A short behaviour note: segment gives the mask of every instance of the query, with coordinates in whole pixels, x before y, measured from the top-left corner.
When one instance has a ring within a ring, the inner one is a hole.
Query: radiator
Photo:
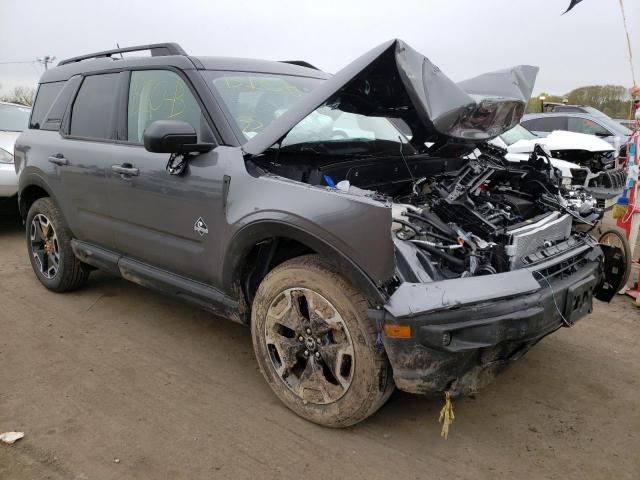
[[[569,238],[571,233],[572,219],[570,215],[557,212],[553,212],[544,218],[534,223],[514,229],[508,232],[510,236],[510,240],[505,249],[510,261],[511,269],[517,269],[523,265],[522,258],[552,244]]]

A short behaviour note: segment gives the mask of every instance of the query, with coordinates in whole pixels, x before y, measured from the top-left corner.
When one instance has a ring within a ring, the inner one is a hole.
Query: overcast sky
[[[1,64],[13,61],[30,61],[48,54],[60,59],[115,47],[169,41],[177,42],[192,55],[237,56],[270,59],[304,59],[329,72],[335,72],[365,51],[390,38],[401,38],[433,61],[450,77],[457,81],[485,72],[518,64],[538,65],[541,69],[534,92],[565,93],[576,87],[591,84],[619,84],[631,87],[631,75],[618,0],[585,0],[566,15],[561,16],[570,0],[269,0],[255,1],[233,0],[125,0],[0,0],[0,84],[5,91],[16,85],[35,85],[44,68],[38,64]],[[636,77],[640,72],[640,0],[626,0],[625,4],[635,61]]]

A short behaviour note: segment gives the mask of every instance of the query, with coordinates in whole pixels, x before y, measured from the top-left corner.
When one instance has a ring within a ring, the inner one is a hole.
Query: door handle
[[[130,164],[129,163],[125,163],[121,165],[112,165],[112,171],[113,171],[122,175],[134,176],[138,176],[139,174],[139,169],[134,167]]]
[[[59,166],[69,165],[69,161],[63,155],[59,153],[48,157],[48,161]]]

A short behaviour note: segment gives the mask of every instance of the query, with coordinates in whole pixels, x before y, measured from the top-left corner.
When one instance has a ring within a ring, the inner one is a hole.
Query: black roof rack
[[[309,68],[316,70],[320,70],[320,69],[313,65],[305,61],[301,60],[283,60],[285,61],[280,61],[280,63],[285,63],[304,67]]]
[[[146,51],[147,50],[151,52],[151,56],[159,56],[178,55],[187,56],[187,53],[183,50],[181,46],[176,43],[159,43],[157,44],[152,44],[113,49],[66,59],[59,62],[58,66],[64,65],[85,60],[99,58],[108,58],[113,55],[127,52]]]

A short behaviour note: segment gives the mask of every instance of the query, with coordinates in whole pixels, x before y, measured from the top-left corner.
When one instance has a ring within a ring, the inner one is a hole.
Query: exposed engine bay
[[[575,233],[574,224],[591,225],[600,218],[602,212],[596,206],[596,202],[588,193],[563,189],[559,174],[540,150],[532,154],[530,161],[515,168],[502,160],[498,152],[487,148],[477,159],[469,161],[462,169],[430,178],[423,178],[415,182],[411,193],[394,199],[393,230],[398,239],[411,243],[421,250],[418,256],[433,279],[437,279],[494,274],[535,264],[579,245],[583,234]]]
[[[392,233],[396,247],[402,254],[397,256],[400,281],[429,281],[494,274],[533,265],[580,246],[588,235],[577,230],[588,231],[602,217],[602,211],[589,193],[563,185],[561,172],[552,166],[547,153],[541,148],[536,148],[527,162],[514,163],[506,161],[503,150],[488,144],[479,145],[475,158],[427,158],[419,154],[408,157],[366,159],[309,165],[309,154],[304,165],[288,156],[286,165],[270,161],[256,161],[264,170],[307,183],[329,186],[353,195],[366,196],[392,205]],[[401,258],[418,258],[421,270],[402,264]]]

